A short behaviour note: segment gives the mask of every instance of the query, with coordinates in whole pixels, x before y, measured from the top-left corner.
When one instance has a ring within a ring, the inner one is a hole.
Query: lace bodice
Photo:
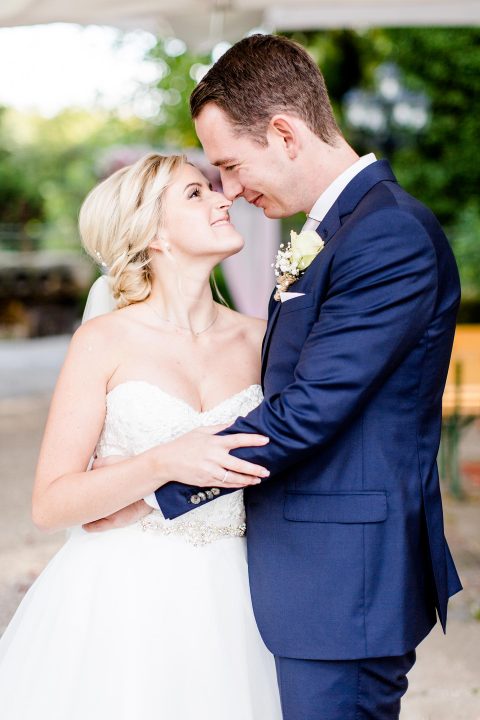
[[[132,380],[121,383],[108,393],[106,400],[107,410],[103,429],[97,447],[97,456],[120,455],[131,456],[168,441],[199,427],[233,422],[238,416],[247,414],[259,404],[263,398],[260,385],[252,385],[225,400],[209,410],[200,413],[184,401],[166,392],[159,387],[148,382]],[[165,519],[161,511],[153,511],[142,523],[143,529],[158,530],[168,535],[176,534],[195,544],[202,544],[230,535],[242,535],[245,530],[245,513],[243,501],[243,490],[219,497],[173,520]]]

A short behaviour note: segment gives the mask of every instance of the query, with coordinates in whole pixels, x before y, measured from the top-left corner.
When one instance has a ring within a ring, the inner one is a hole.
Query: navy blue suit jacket
[[[281,304],[271,299],[263,352],[264,402],[244,418],[239,418],[225,433],[253,432],[270,437],[268,446],[236,450],[234,455],[268,467],[272,476],[245,492],[250,583],[255,615],[264,642],[278,656],[333,660],[400,655],[416,646],[435,624],[437,612],[445,628],[448,597],[462,589],[444,536],[442,508],[436,460],[441,430],[441,402],[451,351],[460,296],[458,272],[448,241],[432,213],[399,186],[386,160],[376,162],[361,171],[349,184],[316,230],[327,244],[291,290],[305,294]],[[189,501],[196,488],[170,482],[155,493],[163,512],[170,519],[196,507]]]

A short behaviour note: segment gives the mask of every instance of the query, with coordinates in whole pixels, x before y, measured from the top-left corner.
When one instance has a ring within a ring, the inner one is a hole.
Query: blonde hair
[[[178,155],[164,156],[152,152],[131,165],[118,170],[94,188],[86,198],[80,210],[79,227],[83,245],[88,254],[99,264],[107,267],[114,297],[119,308],[144,300],[150,295],[152,275],[150,264],[149,246],[156,236],[162,220],[163,212],[162,199],[177,170],[187,162],[185,156]]]

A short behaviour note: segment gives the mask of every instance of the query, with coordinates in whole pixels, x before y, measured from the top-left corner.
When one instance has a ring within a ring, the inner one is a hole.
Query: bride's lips
[[[218,226],[231,225],[230,218],[228,214],[226,214],[219,218],[210,225],[213,227]]]
[[[259,203],[260,199],[264,196],[261,194],[260,194],[254,199],[250,200],[251,204],[253,204],[258,207],[260,206]]]

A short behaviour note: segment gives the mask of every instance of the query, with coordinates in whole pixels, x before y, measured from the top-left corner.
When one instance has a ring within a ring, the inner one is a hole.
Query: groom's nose
[[[233,175],[228,173],[225,171],[221,171],[221,177],[223,193],[228,200],[233,201],[242,195],[244,191],[244,188],[240,182]]]

